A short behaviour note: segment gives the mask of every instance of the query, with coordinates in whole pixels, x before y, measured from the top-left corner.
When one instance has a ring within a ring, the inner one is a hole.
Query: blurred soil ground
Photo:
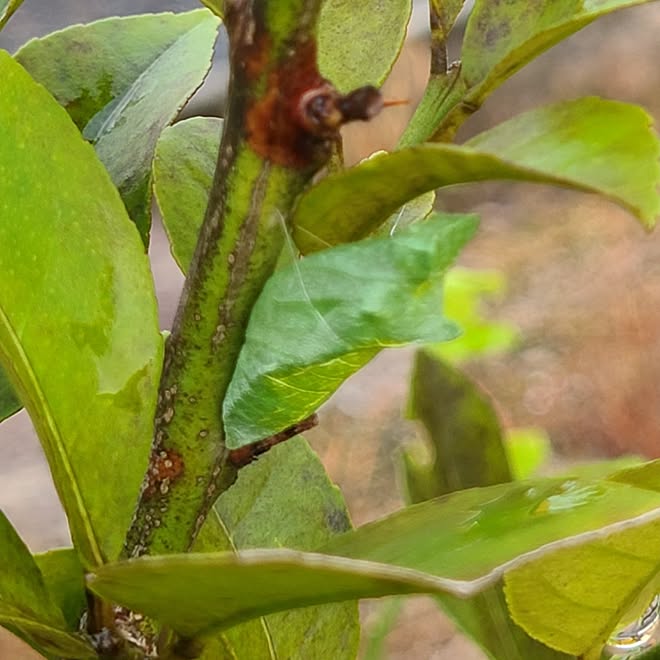
[[[475,211],[483,217],[479,235],[461,258],[462,265],[503,270],[510,284],[505,300],[489,307],[492,316],[517,323],[523,332],[519,347],[503,358],[483,360],[465,367],[493,397],[505,426],[541,426],[547,430],[560,461],[634,453],[650,457],[660,457],[660,345],[656,339],[660,325],[660,245],[657,234],[646,235],[631,217],[616,207],[594,197],[531,185],[491,184],[460,187],[442,194],[441,205],[451,211]],[[652,4],[602,19],[541,57],[506,83],[466,125],[463,137],[543,103],[591,94],[642,104],[660,121],[660,5]],[[334,480],[342,487],[356,525],[383,515],[401,506],[395,465],[397,450],[416,433],[413,425],[402,420],[411,350],[386,351],[343,387],[322,412],[321,427],[308,434]],[[26,415],[20,414],[1,425],[2,452],[0,467],[0,505],[34,551],[69,543],[66,527],[46,466]],[[384,646],[387,659],[476,660],[484,657],[440,615],[430,598],[411,598]],[[426,48],[420,43],[409,44],[385,88],[386,97],[411,99],[410,106],[389,109],[370,126],[359,126],[346,133],[346,153],[354,160],[380,148],[392,148],[423,87],[426,71]],[[163,234],[156,228],[152,253],[164,328],[171,320],[181,280],[169,256]],[[7,637],[0,637],[0,660],[34,657]],[[363,609],[366,631],[377,621],[382,603],[366,603]],[[72,5],[63,0],[33,3],[36,22],[40,11],[53,15],[54,7]],[[28,20],[18,24],[20,13],[15,18],[21,39],[31,35]],[[161,3],[152,3],[141,10],[155,10]],[[178,2],[180,10],[195,3]],[[77,13],[77,21],[93,17]],[[87,2],[85,7],[92,8],[102,3]]]

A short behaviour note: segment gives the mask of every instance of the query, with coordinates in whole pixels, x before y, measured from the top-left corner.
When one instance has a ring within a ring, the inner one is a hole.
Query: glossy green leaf
[[[245,340],[224,404],[224,417],[228,446],[234,448],[259,440],[302,420],[315,411],[344,381],[385,347],[401,346],[408,343],[447,340],[457,335],[456,326],[441,315],[442,275],[477,228],[476,216],[437,215],[389,238],[370,239],[355,245],[343,246],[316,254],[278,272],[270,279],[252,311]]]
[[[457,267],[450,270],[445,278],[445,312],[447,316],[458,323],[462,330],[462,334],[454,340],[432,346],[434,353],[456,365],[470,359],[501,353],[513,348],[518,341],[519,335],[517,328],[510,323],[494,321],[484,317],[482,306],[486,301],[501,299],[505,287],[505,282],[502,274],[496,271],[481,271]]]
[[[198,233],[204,217],[218,154],[222,129],[222,120],[216,118],[196,117],[175,124],[165,129],[159,139],[153,165],[154,192],[162,215],[162,220],[170,242],[172,254],[183,272],[187,272],[196,245]]]
[[[660,523],[653,522],[638,529],[627,530],[578,548],[564,549],[509,573],[505,579],[507,599],[513,617],[529,634],[554,648],[596,660],[606,640],[623,618],[622,625],[639,616],[660,586],[658,576],[660,565],[657,549],[660,543]],[[609,476],[610,480],[660,492],[660,461],[654,461],[643,465],[622,470]]]
[[[11,385],[4,371],[0,367],[0,421],[4,420],[20,410],[22,406]]]
[[[616,10],[648,2],[648,0],[556,0],[531,4],[526,0],[514,0],[507,2],[492,2],[488,0],[477,0],[468,21],[461,51],[462,65],[445,79],[433,78],[415,115],[401,141],[401,147],[418,144],[428,139],[443,140],[453,136],[457,127],[480,106],[488,95],[513,74],[538,55],[599,17]]]
[[[318,26],[318,59],[320,72],[341,91],[347,93],[358,87],[369,84],[380,86],[390,71],[403,45],[412,9],[412,0],[377,0],[357,3],[352,0],[324,0]]]
[[[313,549],[336,534],[351,528],[342,494],[330,481],[320,461],[303,438],[298,437],[274,448],[256,462],[242,469],[235,485],[220,496],[214,508],[217,519],[207,523],[195,550],[241,550],[260,547],[288,547],[303,550]],[[359,632],[356,604],[347,603],[313,607],[269,616],[228,629],[222,633],[223,648],[232,648],[235,657],[249,660],[260,657],[299,659],[316,658],[356,657]],[[210,535],[207,528],[220,522],[220,529]],[[212,647],[206,651],[208,660],[215,660]]]
[[[219,22],[208,10],[202,9],[181,14],[168,13],[106,19],[85,25],[74,26],[30,42],[15,55],[38,82],[42,83],[69,112],[87,139],[93,143],[100,158],[108,170],[144,240],[148,239],[150,223],[150,171],[157,140],[164,127],[168,125],[202,82],[209,67]]]
[[[410,415],[421,421],[432,449],[433,458],[430,464],[418,466],[409,452],[404,453],[407,486],[410,501],[417,502],[467,488],[502,483],[512,479],[502,439],[502,433],[494,408],[486,396],[465,376],[429,351],[419,350],[415,357],[411,388]],[[421,468],[426,478],[416,478]]]
[[[230,626],[270,612],[321,603],[414,592],[443,593],[470,596],[495,583],[504,572],[553,550],[603,538],[619,529],[646,524],[660,517],[660,494],[619,483],[548,479],[468,490],[409,507],[386,518],[330,540],[314,554],[288,550],[248,550],[236,555],[229,553],[174,555],[142,558],[100,566],[87,579],[89,588],[99,595],[156,618],[185,635],[195,635]]]
[[[0,76],[3,92],[0,98],[0,197],[7,212],[0,216],[0,362],[31,416],[45,452],[68,519],[73,540],[87,567],[117,556],[131,516],[148,457],[162,352],[152,277],[143,246],[106,171],[62,108],[7,54],[0,51]]]
[[[376,230],[390,214],[407,201],[429,190],[454,184],[495,179],[507,179],[554,184],[603,195],[626,208],[648,226],[652,226],[660,209],[657,187],[660,174],[657,159],[660,151],[657,138],[650,128],[651,120],[643,110],[635,106],[593,98],[555,104],[523,114],[473,138],[464,146],[429,144],[379,155],[343,172],[329,176],[303,195],[294,214],[294,239],[303,253],[362,238]]]
[[[22,4],[23,0],[0,0],[0,30],[4,26],[21,4]]]
[[[84,570],[77,554],[73,548],[62,548],[35,555],[34,559],[41,573],[50,597],[57,605],[63,614],[67,625],[67,629],[71,631],[78,631],[81,617],[87,605],[85,593]]]
[[[45,652],[69,658],[88,658],[94,655],[93,649],[81,638],[68,632],[63,614],[51,599],[37,565],[24,544],[4,515],[0,511],[0,626],[6,626],[34,647]]]

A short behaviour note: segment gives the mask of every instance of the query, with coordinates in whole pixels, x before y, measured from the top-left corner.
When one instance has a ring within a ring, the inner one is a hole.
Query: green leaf
[[[84,571],[77,554],[73,548],[62,548],[35,555],[34,559],[43,577],[44,582],[50,596],[58,606],[64,616],[68,630],[77,632],[81,617],[87,605],[85,594]]]
[[[288,547],[303,550],[315,548],[336,534],[350,529],[348,514],[340,491],[330,482],[321,462],[303,438],[298,437],[275,447],[256,462],[242,469],[234,486],[220,496],[214,508],[217,519],[210,521],[202,531],[202,537],[195,550],[242,550],[259,547]],[[263,619],[234,627],[222,633],[224,649],[231,648],[236,658],[270,657],[272,646],[272,657],[289,659],[355,657],[359,638],[357,610],[354,602],[313,607],[282,614],[272,614]],[[219,523],[221,536],[214,539],[208,537],[210,527]],[[265,648],[260,653],[254,648],[258,640]],[[208,660],[215,660],[211,649],[207,649]]]
[[[427,218],[433,210],[435,199],[435,193],[430,191],[408,202],[391,215],[381,228],[378,234],[385,235],[392,235],[397,232],[401,231],[410,225]]]
[[[654,460],[643,464],[624,468],[614,473],[609,474],[608,479],[614,481],[628,484],[647,489],[660,491],[660,460]]]
[[[480,104],[487,94],[536,56],[580,29],[599,17],[621,8],[642,4],[649,0],[557,0],[550,3],[539,3],[532,6],[525,0],[517,0],[506,3],[494,3],[487,0],[477,0],[468,21],[462,48],[462,65],[461,76],[469,90],[466,100],[474,104]]]
[[[166,128],[159,139],[153,165],[153,181],[154,193],[160,209],[164,226],[169,239],[173,257],[183,272],[187,272],[196,245],[198,233],[202,223],[213,179],[222,130],[222,119],[208,117],[193,117]],[[428,192],[398,208],[384,224],[380,231],[384,235],[391,235],[426,217],[431,213],[435,196],[433,192]],[[292,253],[285,250],[281,256],[290,264]]]
[[[441,132],[440,128],[442,119],[453,106],[459,104],[466,91],[463,82],[460,78],[460,65],[456,62],[445,75],[437,76],[431,76],[413,116],[405,128],[397,146],[398,148],[411,147],[422,143],[430,139],[441,142],[450,142],[457,128],[467,116],[467,110],[452,118],[453,123],[448,123]]]
[[[660,148],[656,134],[651,128],[652,118],[642,109],[636,106],[592,97],[556,104],[525,113],[471,139],[467,144],[472,148],[492,154],[501,154],[524,167],[562,176],[574,187],[599,193],[626,208],[643,222],[646,227],[652,228],[660,210],[660,200],[657,189],[660,178],[658,159]]]
[[[0,29],[4,28],[3,27],[15,12],[21,4],[22,4],[23,0],[0,0]]]
[[[420,501],[449,492],[473,486],[491,484],[511,480],[511,474],[496,414],[489,400],[462,374],[446,364],[430,350],[418,351],[413,372],[411,400],[411,413],[424,423],[431,446],[432,460],[424,462],[415,460],[413,448],[403,453],[408,500]],[[462,599],[446,594],[437,597],[443,609],[467,635],[495,659],[504,658],[508,660],[550,660],[558,655],[533,640],[519,627],[514,624],[509,615],[500,582],[469,599]]]
[[[389,238],[370,239],[355,245],[344,246],[318,253],[276,273],[267,283],[251,313],[245,341],[224,402],[224,417],[228,446],[235,449],[280,431],[312,414],[344,381],[385,347],[401,346],[408,343],[447,340],[457,335],[456,326],[441,315],[442,275],[477,228],[476,216],[437,215]]]
[[[294,216],[294,239],[303,253],[362,238],[376,230],[390,214],[407,201],[427,191],[443,186],[486,180],[505,179],[554,184],[603,195],[627,209],[649,227],[653,225],[660,208],[657,189],[660,173],[657,161],[659,150],[657,137],[650,129],[651,120],[643,110],[635,106],[593,98],[587,98],[553,105],[523,114],[473,138],[464,146],[429,144],[375,156],[355,167],[327,177],[301,197]]]
[[[523,479],[530,478],[547,460],[551,454],[551,443],[546,433],[541,429],[530,427],[509,429],[506,435],[504,446],[506,450],[508,460],[514,479]],[[605,475],[579,475],[585,478],[595,479]]]
[[[624,625],[640,615],[660,586],[658,575],[660,567],[657,550],[660,543],[660,523],[654,522],[638,528],[620,532],[577,548],[563,549],[511,572],[505,578],[506,594],[512,616],[531,636],[554,648],[577,655],[587,654],[588,658],[598,658],[603,644],[620,623]],[[660,461],[654,461],[640,466],[626,469],[612,475],[607,479],[660,492]]]
[[[351,0],[325,0],[322,7],[318,30],[318,59],[320,72],[342,92],[346,93],[356,88],[367,84],[380,86],[390,71],[403,45],[412,9],[412,0],[377,0],[373,2],[355,2]]]
[[[22,406],[12,387],[4,371],[0,367],[0,421],[2,421],[20,410]]]
[[[222,19],[224,16],[224,0],[200,0],[202,4],[212,11],[215,14]]]
[[[99,595],[158,619],[185,636],[203,634],[275,611],[321,603],[414,592],[448,593],[468,597],[495,583],[503,573],[558,548],[581,544],[610,535],[618,529],[647,524],[660,516],[660,494],[619,483],[548,479],[468,490],[409,507],[386,518],[339,536],[322,546],[317,554],[288,550],[248,550],[236,555],[230,553],[154,556],[100,566],[87,576],[88,587]]]
[[[648,605],[658,587],[658,573],[660,566],[657,550],[660,539],[660,525],[656,522],[639,529],[629,530],[577,548],[565,549],[514,571],[505,577],[506,595],[512,616],[531,635],[551,647],[569,653],[593,659],[599,658],[601,649],[610,635],[620,624],[625,625],[639,616]]]
[[[4,515],[0,511],[0,625],[6,626],[38,650],[71,658],[88,658],[95,655],[94,650],[82,638],[67,632],[63,614],[51,600],[38,567],[27,548]]]
[[[165,129],[158,142],[153,165],[154,192],[162,215],[163,223],[169,239],[173,256],[183,272],[187,271],[193,255],[207,204],[216,164],[222,130],[222,120],[216,118],[196,117],[175,124]]]
[[[433,346],[433,352],[455,365],[467,360],[488,355],[501,353],[511,349],[517,343],[519,336],[517,328],[509,323],[493,321],[484,317],[481,307],[486,300],[501,298],[505,288],[504,276],[496,271],[485,271],[468,269],[457,267],[448,272],[445,281],[445,314],[458,323],[462,330],[462,334],[454,340]]]
[[[494,660],[571,660],[575,656],[570,656],[548,647],[531,638],[524,630],[513,622],[509,614],[502,584],[499,583],[468,600],[449,595],[437,596],[442,608],[456,624],[462,632],[473,640]]]
[[[287,544],[302,548],[315,546],[331,532],[343,531],[346,513],[338,493],[330,484],[315,455],[302,440],[294,439],[272,450],[258,462],[241,470],[237,483],[219,499],[215,509],[222,521],[221,526],[209,534],[209,525],[217,526],[217,520],[211,520],[203,530],[197,550],[213,550]],[[164,131],[159,142],[154,163],[154,189],[175,258],[185,273],[191,258],[207,200],[220,141],[221,121],[210,118],[195,118],[175,124]],[[344,604],[307,608],[282,615],[276,614],[229,629],[208,643],[203,657],[214,660],[231,650],[235,657],[285,657],[290,658],[355,656],[358,636],[355,605]],[[223,532],[231,533],[236,528],[236,536],[230,540]],[[305,489],[305,499],[294,495]]]
[[[466,488],[496,484],[512,480],[502,439],[502,434],[497,416],[490,402],[467,377],[426,350],[420,350],[416,353],[412,379],[410,407],[411,417],[421,420],[432,448],[433,459],[429,465],[418,466],[409,452],[403,453],[406,469],[406,483],[411,502],[418,502]],[[419,481],[414,476],[421,470],[428,476]]]
[[[203,80],[209,67],[219,22],[208,10],[202,9],[177,15],[168,13],[106,19],[85,25],[75,26],[29,42],[15,56],[39,83],[44,85],[69,112],[78,126],[95,146],[98,155],[108,170],[143,238],[147,243],[150,224],[150,170],[157,141],[162,129],[170,123]]]
[[[599,17],[620,9],[649,2],[646,0],[558,0],[531,4],[526,0],[513,0],[506,2],[492,2],[488,0],[477,0],[469,18],[461,50],[462,66],[454,70],[454,75],[446,85],[439,85],[436,80],[432,81],[416,116],[401,143],[407,146],[430,139],[446,139],[473,112],[479,107],[490,93],[517,71],[535,57]]]
[[[31,417],[41,441],[70,525],[72,537],[86,568],[117,556],[132,514],[149,453],[156,394],[162,356],[151,270],[140,240],[106,171],[62,108],[7,54],[0,51],[0,75],[3,91],[0,100],[0,198],[11,212],[0,217],[0,361]]]

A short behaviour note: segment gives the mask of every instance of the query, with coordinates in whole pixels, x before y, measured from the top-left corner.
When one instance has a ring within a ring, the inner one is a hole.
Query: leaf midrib
[[[18,357],[20,362],[25,368],[25,382],[19,382],[19,387],[25,392],[27,403],[26,407],[33,421],[36,430],[43,429],[51,442],[44,438],[40,438],[47,457],[50,453],[54,461],[59,462],[69,479],[69,485],[78,518],[82,525],[92,556],[93,565],[100,565],[104,563],[104,557],[94,532],[92,523],[88,512],[84,505],[84,500],[58,425],[31,362],[21,344],[17,334],[3,308],[0,304],[0,326],[5,328],[10,347]],[[55,479],[55,485],[59,493],[63,487],[61,480]],[[9,353],[5,347],[4,354],[10,359]],[[60,497],[65,502],[71,499]],[[36,394],[36,398],[30,394]],[[35,409],[31,410],[33,404]]]

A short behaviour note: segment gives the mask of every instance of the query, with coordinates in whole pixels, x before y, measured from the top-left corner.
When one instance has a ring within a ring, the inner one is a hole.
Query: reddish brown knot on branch
[[[300,122],[307,131],[320,137],[332,138],[336,137],[338,130],[346,123],[357,120],[368,121],[380,112],[384,105],[380,91],[372,86],[366,86],[359,88],[348,94],[342,96],[331,84],[327,83],[318,88],[307,91],[301,96],[297,116]]]

